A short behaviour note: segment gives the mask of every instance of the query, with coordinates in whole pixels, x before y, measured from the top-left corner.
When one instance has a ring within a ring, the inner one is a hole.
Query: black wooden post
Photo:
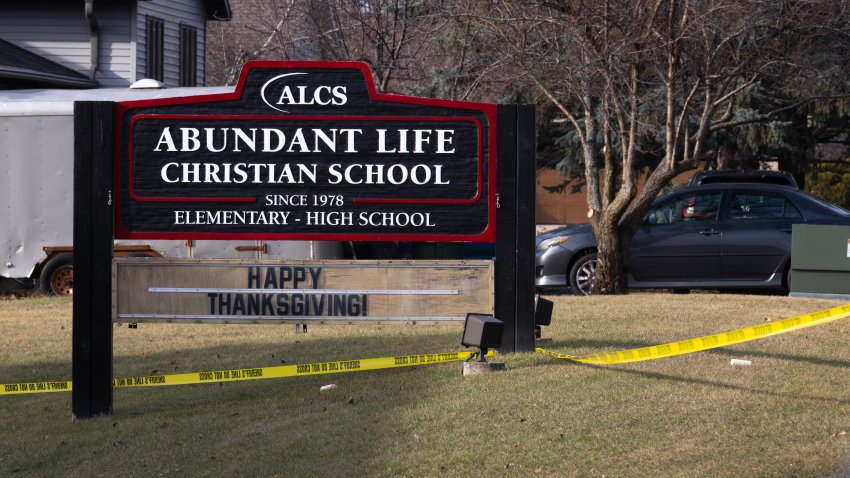
[[[534,349],[534,254],[536,143],[535,132],[535,113],[533,105],[497,105],[497,181],[498,207],[496,215],[495,316],[505,323],[501,352],[530,351]]]
[[[112,413],[112,373],[111,266],[113,239],[112,187],[113,181],[113,102],[76,102],[74,110],[74,216],[73,220],[74,280],[72,333],[72,416],[74,420]]]

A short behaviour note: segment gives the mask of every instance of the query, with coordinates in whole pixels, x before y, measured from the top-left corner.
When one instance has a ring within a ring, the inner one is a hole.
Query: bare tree
[[[255,59],[331,60],[362,61],[370,65],[378,89],[385,92],[426,92],[429,88],[450,97],[469,95],[474,88],[481,85],[482,75],[466,80],[466,75],[475,75],[465,66],[476,59],[467,55],[475,33],[471,28],[471,22],[459,23],[458,18],[448,13],[446,2],[414,0],[239,0],[233,5],[234,19],[228,24],[211,29],[208,66],[210,83],[233,84],[244,61]]]
[[[479,8],[473,17],[491,35],[503,62],[521,73],[572,126],[580,141],[590,218],[599,245],[594,293],[615,294],[626,293],[630,241],[656,195],[675,175],[698,166],[708,153],[708,137],[721,129],[767,120],[787,109],[826,94],[814,86],[823,86],[847,64],[848,2],[829,0],[792,1],[750,0],[502,0],[487,8]],[[749,89],[766,85],[775,93],[758,111],[736,108],[739,97]],[[639,170],[637,160],[646,137],[654,136],[660,146],[658,163]],[[637,177],[646,174],[646,184],[639,189]]]
[[[231,0],[233,19],[228,22],[216,22],[208,26],[206,71],[207,85],[227,85],[234,84],[243,64],[249,60],[266,58],[271,55],[278,55],[285,42],[281,32],[288,31],[290,26],[304,24],[300,21],[300,7],[303,3],[296,0]],[[308,37],[315,38],[315,34]]]

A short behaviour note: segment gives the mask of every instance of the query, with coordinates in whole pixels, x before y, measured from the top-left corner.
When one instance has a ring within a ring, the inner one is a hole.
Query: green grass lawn
[[[528,352],[496,357],[508,366],[507,372],[462,378],[459,363],[356,373],[228,383],[115,390],[113,415],[72,423],[70,393],[0,396],[0,476],[459,476],[827,476],[850,464],[850,318],[812,328],[720,349],[654,361],[604,367],[579,365]],[[460,326],[311,326],[308,334],[296,334],[292,325],[140,325],[138,329],[114,328],[114,375],[120,377],[253,367],[460,350]],[[840,302],[765,296],[635,294],[621,297],[556,297],[552,325],[544,330],[545,348],[574,355],[649,345],[735,329],[832,307]],[[0,298],[0,383],[70,379],[70,300],[34,297],[24,299]],[[752,360],[752,366],[730,366],[732,357]],[[338,387],[323,393],[318,388],[332,382]]]

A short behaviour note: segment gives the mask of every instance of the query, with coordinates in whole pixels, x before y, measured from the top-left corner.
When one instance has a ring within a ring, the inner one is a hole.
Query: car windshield
[[[647,224],[661,224],[712,220],[716,217],[721,197],[721,192],[695,192],[675,196],[656,205],[649,211],[646,220]]]

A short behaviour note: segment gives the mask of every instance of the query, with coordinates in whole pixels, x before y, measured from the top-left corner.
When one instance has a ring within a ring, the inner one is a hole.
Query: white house
[[[229,0],[28,0],[0,2],[0,89],[125,87],[142,78],[151,78],[161,81],[167,86],[204,86],[204,70],[206,22],[231,19]]]

